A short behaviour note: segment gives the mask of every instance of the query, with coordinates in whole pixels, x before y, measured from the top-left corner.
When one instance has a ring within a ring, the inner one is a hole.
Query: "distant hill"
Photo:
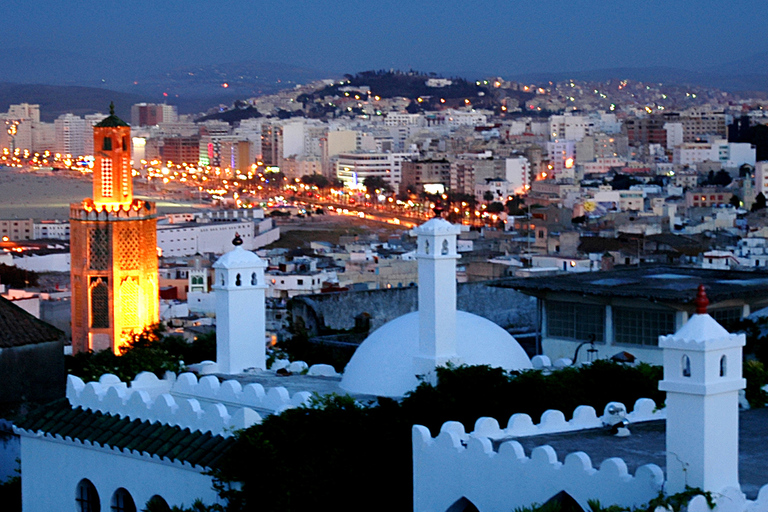
[[[154,95],[168,93],[169,97],[216,97],[225,96],[244,98],[272,94],[281,90],[294,87],[299,84],[306,84],[329,76],[327,72],[270,62],[244,61],[203,66],[186,66],[158,74],[149,75],[143,78],[138,78],[130,86],[132,90],[141,90]]]
[[[670,85],[685,85],[715,88],[731,92],[748,91],[757,91],[768,94],[768,52],[762,52],[735,61],[708,67],[700,70],[692,70],[662,66],[633,68],[625,67],[609,68],[585,71],[526,73],[528,74],[508,73],[510,78],[524,82],[539,83],[549,81],[560,81],[570,79],[588,81],[607,81],[613,79],[624,79],[652,83],[664,83]]]

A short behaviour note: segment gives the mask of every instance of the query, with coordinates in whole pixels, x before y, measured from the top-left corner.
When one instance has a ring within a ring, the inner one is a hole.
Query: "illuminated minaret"
[[[158,265],[156,243],[156,209],[154,203],[133,199],[130,145],[130,127],[114,114],[114,105],[110,105],[110,115],[94,126],[93,198],[70,205],[70,229],[72,300],[72,347],[74,353],[92,350],[112,349],[116,354],[131,335],[158,321]]]

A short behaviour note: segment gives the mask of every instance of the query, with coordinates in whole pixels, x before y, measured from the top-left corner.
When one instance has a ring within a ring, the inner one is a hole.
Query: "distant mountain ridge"
[[[41,121],[51,122],[61,115],[69,112],[81,116],[98,112],[109,113],[109,103],[114,101],[116,108],[116,114],[126,120],[130,120],[130,107],[135,103],[147,101],[146,96],[98,88],[90,87],[34,84],[20,84],[0,82],[0,112],[6,112],[9,105],[21,103],[40,104]]]

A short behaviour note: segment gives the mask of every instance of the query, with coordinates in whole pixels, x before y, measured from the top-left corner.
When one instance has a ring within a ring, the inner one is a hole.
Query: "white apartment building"
[[[255,250],[279,239],[280,229],[274,226],[271,218],[259,221],[255,219],[251,220],[242,219],[229,222],[200,222],[165,224],[157,224],[157,245],[163,256],[191,256],[195,254],[213,253],[221,254],[231,250],[234,237],[238,233],[243,241],[242,247],[247,250]]]
[[[587,162],[583,164],[583,170],[585,174],[598,173],[607,173],[611,168],[622,167],[626,166],[626,160],[614,157],[612,158],[598,158],[593,162]]]
[[[70,227],[69,222],[57,220],[44,220],[33,223],[33,238],[37,240],[45,239],[60,240],[69,240],[70,236]]]
[[[547,143],[547,149],[550,162],[552,166],[551,172],[553,177],[557,179],[562,178],[574,178],[575,148],[575,141],[571,140],[555,140]]]
[[[600,203],[611,203],[620,211],[644,211],[644,192],[641,190],[610,190],[609,187],[601,187],[601,190],[595,192],[593,197],[595,202]]]
[[[91,126],[83,119],[70,113],[59,116],[54,122],[56,137],[55,151],[64,155],[80,156],[86,154],[86,136],[91,139],[91,147],[93,137],[92,130],[88,130]]]
[[[719,139],[711,143],[688,143],[682,144],[674,148],[673,153],[673,163],[680,165],[693,165],[707,161],[720,162],[724,168],[737,168],[744,164],[755,166],[756,160],[756,148],[748,143],[730,143],[725,140]]]
[[[664,124],[664,128],[666,132],[667,139],[666,146],[667,149],[672,149],[683,144],[684,142],[684,135],[683,124],[678,122],[676,123],[669,122]]]
[[[595,131],[596,120],[590,117],[570,114],[566,114],[560,115],[552,115],[549,119],[549,136],[551,141],[555,141],[559,139],[565,139],[575,141],[579,141],[585,137],[592,135]]]
[[[524,157],[517,157],[515,158],[507,158],[505,162],[505,169],[506,181],[508,184],[508,189],[515,194],[522,194],[530,188],[530,166],[528,160]]]
[[[421,114],[413,114],[397,112],[388,112],[384,119],[384,124],[387,126],[406,126],[410,125],[425,126],[426,122],[424,116]]]
[[[336,177],[343,182],[346,187],[355,188],[362,186],[365,178],[370,177],[379,177],[385,179],[397,193],[399,186],[402,181],[402,161],[418,157],[418,153],[413,152],[405,153],[339,153],[336,165]]]
[[[756,193],[763,193],[764,196],[768,197],[768,161],[760,161],[755,164],[755,181]]]
[[[768,267],[768,239],[761,237],[748,237],[738,241],[735,253],[739,260],[740,265],[750,267],[757,267],[764,268]]]

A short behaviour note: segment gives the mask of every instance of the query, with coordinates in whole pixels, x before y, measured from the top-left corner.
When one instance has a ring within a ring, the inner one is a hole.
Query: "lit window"
[[[112,197],[113,193],[113,170],[112,161],[109,159],[101,159],[101,170],[102,192],[102,197]]]
[[[131,179],[130,175],[131,171],[129,167],[128,160],[125,156],[122,162],[122,190],[123,196],[128,196],[129,188],[129,180]]]

